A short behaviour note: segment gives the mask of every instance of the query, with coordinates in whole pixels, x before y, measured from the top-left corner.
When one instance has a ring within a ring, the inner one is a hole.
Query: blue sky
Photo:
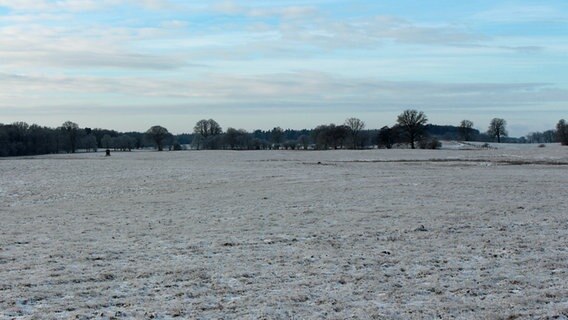
[[[568,1],[426,1],[422,0],[374,1],[281,0],[277,1],[71,0],[0,0],[0,124],[21,121],[56,127],[68,119],[82,126],[142,131],[157,123],[176,133],[189,132],[198,119],[214,117],[224,128],[267,129],[277,126],[300,129],[327,123],[342,123],[347,117],[359,117],[372,129],[394,124],[397,114],[408,108],[423,110],[434,124],[457,124],[463,119],[473,120],[476,128],[484,131],[493,117],[506,118],[511,135],[518,136],[553,128],[558,120],[568,115]]]

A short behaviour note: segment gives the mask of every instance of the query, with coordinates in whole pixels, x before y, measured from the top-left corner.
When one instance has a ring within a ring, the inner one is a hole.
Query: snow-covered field
[[[497,149],[463,150],[455,146],[446,150],[286,151],[233,152],[229,151],[151,152],[114,153],[108,158],[102,153],[46,156],[0,160],[0,319],[116,318],[275,319],[485,319],[568,318],[568,146],[501,146]]]

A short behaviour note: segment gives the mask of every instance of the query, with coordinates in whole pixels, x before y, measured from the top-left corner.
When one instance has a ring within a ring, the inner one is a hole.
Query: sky
[[[267,129],[275,127],[302,129],[330,123],[340,124],[352,116],[363,120],[370,129],[394,125],[398,114],[407,109],[422,110],[433,124],[456,125],[463,119],[473,120],[475,128],[485,132],[492,117],[505,118],[510,136],[523,136],[530,132],[552,129],[561,118],[568,118],[568,0],[517,1],[392,0],[307,0],[192,1],[170,0],[0,0],[0,124],[22,121],[56,128],[69,119],[83,127],[114,129],[120,131],[144,131],[154,125],[162,125],[174,133],[191,132],[197,120],[213,118],[224,128]]]

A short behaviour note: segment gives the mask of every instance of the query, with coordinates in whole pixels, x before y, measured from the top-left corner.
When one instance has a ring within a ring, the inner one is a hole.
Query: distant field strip
[[[488,163],[508,165],[540,165],[563,166],[568,165],[568,161],[542,160],[522,160],[500,159],[423,159],[425,160],[417,159],[397,159],[393,160],[352,160],[328,161],[334,163],[461,163],[465,162],[470,163]]]

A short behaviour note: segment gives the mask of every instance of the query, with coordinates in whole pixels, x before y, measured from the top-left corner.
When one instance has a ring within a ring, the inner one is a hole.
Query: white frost
[[[533,318],[556,317],[566,319],[568,311],[568,148],[557,146],[499,146],[495,149],[462,150],[462,145],[440,150],[388,150],[309,152],[233,152],[229,151],[113,153],[111,157],[95,154],[60,155],[0,160],[0,318],[176,318],[360,319],[489,318]]]

